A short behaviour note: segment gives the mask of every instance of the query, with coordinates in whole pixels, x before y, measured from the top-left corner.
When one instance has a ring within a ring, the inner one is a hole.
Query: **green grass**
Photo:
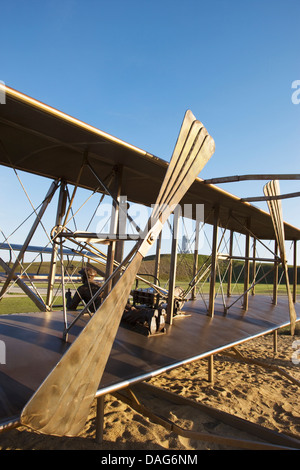
[[[16,294],[9,294],[0,301],[0,315],[15,313],[25,313],[38,311],[38,309],[32,300],[28,298],[25,294],[21,297]],[[255,293],[258,295],[269,295],[271,299],[273,289],[273,285],[259,284],[255,288]],[[243,284],[237,284],[233,290],[231,295],[242,295],[243,291]],[[286,289],[284,285],[278,285],[278,295],[286,295]],[[202,292],[206,294],[209,293],[209,283],[207,282],[201,286]],[[182,287],[184,291],[188,286],[188,281],[180,281],[176,283],[176,285]],[[161,280],[160,286],[168,289],[167,280]],[[62,297],[58,296],[55,300],[55,304],[62,304]],[[139,281],[138,288],[148,288],[147,284],[140,282]],[[221,295],[220,283],[216,283],[216,292]],[[223,287],[224,294],[226,297],[227,289],[227,284],[224,282]],[[73,284],[71,285],[67,284],[66,288],[70,287],[73,293],[75,288]],[[38,287],[46,287],[46,283],[45,285],[41,285]],[[296,293],[300,295],[300,291]]]
[[[0,315],[8,314],[37,312],[38,309],[32,300],[25,295],[21,297],[14,295],[10,295],[0,300]],[[255,291],[257,295],[271,295],[273,287],[272,285],[257,285]],[[286,295],[286,290],[284,285],[278,287],[278,295]],[[243,291],[243,285],[239,284],[236,291],[233,291],[233,294],[241,295]],[[279,330],[280,334],[290,334],[290,328],[286,327]],[[203,293],[209,293],[209,283],[205,283],[202,290]],[[176,284],[184,289],[188,286],[188,282],[180,282]],[[62,304],[62,297],[58,296],[55,300],[55,304]],[[298,324],[296,328],[296,335],[300,335],[300,325]],[[222,286],[226,297],[227,285]],[[216,284],[216,289],[221,295],[221,291],[219,289],[219,284]],[[139,287],[147,287],[146,284],[139,283]],[[161,286],[163,287],[165,283],[161,282]],[[70,286],[73,291],[74,287]]]
[[[0,315],[6,314],[19,313],[25,313],[37,311],[37,308],[35,304],[27,297],[18,297],[14,295],[11,296],[7,297],[6,297],[1,300],[0,305]]]
[[[255,294],[268,295],[273,296],[273,284],[264,284],[262,283],[255,286]],[[240,295],[243,293],[244,287],[243,283],[239,283],[235,285],[232,282],[232,295]],[[201,285],[201,290],[204,294],[209,292],[209,282],[205,282],[204,284],[199,283],[197,289]],[[180,280],[176,282],[176,286],[179,286],[185,290],[189,285],[189,281],[184,281]],[[286,295],[286,287],[283,283],[282,285],[278,285],[278,295]],[[160,287],[168,289],[168,279],[164,279],[160,281]],[[217,293],[221,293],[220,284],[219,282],[216,282],[216,289]],[[223,284],[223,289],[225,296],[227,293],[227,284],[225,281]],[[147,287],[146,283],[139,282],[138,287],[141,288],[145,288]],[[297,288],[297,295],[300,295],[300,284]]]
[[[16,313],[24,313],[35,312],[39,311],[37,307],[31,299],[26,296],[19,297],[15,295],[14,295],[3,298],[0,303],[0,315]],[[62,297],[58,297],[55,302],[57,304],[62,304]]]
[[[15,295],[11,294],[0,301],[0,315],[5,314],[38,311],[34,303],[28,297],[18,297]],[[193,260],[194,258],[192,254],[186,254],[178,256],[176,279],[177,277],[176,285],[181,287],[185,290],[188,287],[189,281],[192,277],[193,267]],[[160,286],[168,289],[168,280],[170,268],[170,262],[171,256],[165,254],[161,256],[160,271]],[[232,295],[242,295],[244,289],[242,276],[238,278],[241,266],[241,262],[234,262],[233,268],[234,272],[232,284]],[[273,293],[273,287],[272,283],[273,277],[255,286],[255,293],[272,297]],[[139,273],[153,273],[155,261],[153,256],[149,256],[143,260]],[[284,281],[278,287],[278,295],[286,295],[286,289]],[[200,282],[197,288],[201,285],[202,292],[206,294],[209,292],[209,282],[202,284]],[[45,262],[39,272],[45,274],[49,271],[49,263]],[[37,288],[47,288],[47,281],[35,282]],[[39,263],[34,263],[30,268],[30,272],[36,272],[40,267]],[[198,259],[200,267],[208,257],[204,255],[199,255]],[[216,292],[221,295],[220,283],[216,282]],[[223,282],[223,291],[226,297],[227,291],[227,283]],[[70,288],[74,292],[75,287],[74,284],[68,283],[66,289]],[[143,288],[148,287],[145,283],[139,282],[137,286]],[[62,304],[62,298],[54,300],[56,304]],[[150,281],[154,281],[152,276],[142,276]],[[300,295],[300,285],[299,283],[297,294]],[[235,285],[235,279],[239,279],[239,283]],[[300,281],[300,271],[298,279]]]

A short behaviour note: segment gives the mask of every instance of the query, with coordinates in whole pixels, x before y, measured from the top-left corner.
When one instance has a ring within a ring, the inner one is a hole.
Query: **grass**
[[[0,315],[6,314],[19,313],[25,313],[38,311],[36,306],[27,296],[23,297],[18,297],[15,295],[11,295],[13,296],[6,297],[1,300],[0,305]]]
[[[273,296],[273,284],[257,284],[255,287],[255,294],[268,295]],[[237,285],[232,284],[232,295],[240,295],[243,293],[244,287],[243,283],[235,284]],[[178,280],[180,281],[176,281],[176,285],[184,289],[187,289],[189,285],[189,281],[184,281]],[[286,295],[286,288],[284,284],[280,284],[282,285],[278,285],[278,295]],[[205,282],[205,283],[201,285],[201,290],[204,294],[209,292],[209,282]],[[164,279],[159,281],[162,288],[168,288],[168,279]],[[219,282],[216,282],[216,292],[221,294],[220,284]],[[227,290],[227,284],[225,281],[223,284],[223,290],[226,296]],[[138,287],[143,288],[147,287],[146,283],[139,282]],[[300,295],[300,284],[297,288],[297,295]]]
[[[0,301],[0,315],[4,314],[19,313],[25,313],[39,310],[36,306],[28,297],[24,296],[20,297],[14,294],[10,294]],[[189,281],[192,277],[193,255],[189,254],[185,254],[180,256],[177,267],[177,271],[176,275],[177,279],[176,284],[186,290],[189,284]],[[171,255],[162,255],[160,266],[160,286],[168,289],[168,281]],[[242,295],[244,287],[242,277],[239,279],[240,283],[234,284],[234,279],[238,279],[238,274],[241,264],[240,262],[235,262],[234,267],[236,271],[232,284],[232,295]],[[255,285],[255,293],[272,297],[273,289],[272,280]],[[148,256],[142,263],[140,273],[153,273],[155,260],[153,256]],[[34,263],[30,268],[31,272],[36,272],[39,268],[41,273],[46,274],[49,270],[49,263],[45,262],[41,268],[39,263]],[[286,288],[284,282],[278,286],[278,295],[286,295]],[[202,292],[206,294],[209,292],[209,282],[205,282],[201,287]],[[47,281],[36,282],[37,288],[47,288]],[[199,267],[205,261],[207,257],[203,255],[199,255]],[[219,283],[216,283],[216,291],[220,296],[222,293]],[[67,283],[66,289],[70,288],[74,293],[75,285]],[[139,281],[138,287],[144,288],[149,286]],[[224,294],[226,297],[227,289],[226,281],[223,285]],[[55,300],[55,304],[62,304],[62,297]],[[143,277],[153,282],[153,277],[144,275]],[[300,295],[300,283],[297,294]],[[76,263],[68,268],[73,269]]]
[[[16,295],[11,294],[0,301],[0,315],[8,314],[25,313],[36,312],[38,310],[34,302],[25,295],[21,297]],[[272,285],[265,285],[261,284],[256,286],[255,291],[257,295],[270,295],[270,299],[273,287]],[[278,289],[278,295],[286,295],[286,289],[284,285],[280,285]],[[241,295],[243,291],[243,284],[239,284],[236,291],[233,291],[233,294]],[[290,334],[290,329],[288,326],[279,330],[279,334]],[[209,283],[205,283],[202,290],[203,293],[209,293]],[[176,284],[185,289],[188,287],[188,282],[180,282]],[[62,304],[62,297],[58,296],[55,301],[55,304]],[[299,323],[296,327],[296,335],[300,335],[300,326]],[[219,284],[216,284],[216,290],[220,295]],[[139,287],[149,287],[145,284],[139,283]],[[226,294],[227,284],[223,286],[225,296]],[[162,288],[165,284],[162,280],[161,284]],[[74,289],[73,284],[70,288]]]
[[[25,295],[20,296],[15,293],[13,294],[9,294],[0,301],[0,315],[15,313],[25,313],[39,311],[34,303],[34,302]],[[255,288],[255,293],[258,295],[267,295],[272,296],[273,288],[272,284],[258,284]],[[237,284],[233,290],[231,295],[242,295],[243,291],[243,284]],[[286,295],[286,289],[284,285],[278,285],[278,295]],[[201,286],[201,291],[206,294],[209,293],[209,283],[207,282]],[[175,284],[185,290],[188,286],[188,281],[180,281]],[[161,280],[160,286],[168,289],[167,280]],[[145,288],[150,287],[146,284],[139,281],[138,288]],[[55,304],[62,304],[62,297],[58,296],[55,300]],[[220,283],[216,283],[216,292],[221,295]],[[227,284],[224,282],[223,287],[224,294],[226,297],[227,288]],[[70,287],[73,292],[75,288],[73,284],[66,284],[66,289]],[[38,286],[45,288],[46,284],[42,283]],[[296,293],[300,295],[300,291]],[[81,284],[77,284],[78,287]]]
[[[24,313],[35,312],[39,311],[37,307],[31,299],[26,296],[21,296],[12,295],[2,299],[0,303],[0,315],[16,313]],[[62,297],[58,297],[54,303],[62,305]]]

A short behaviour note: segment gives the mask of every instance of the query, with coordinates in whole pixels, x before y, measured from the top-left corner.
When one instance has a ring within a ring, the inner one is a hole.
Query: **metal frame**
[[[71,144],[59,140],[52,137],[48,149],[60,146],[74,150],[82,161],[74,186],[73,192],[66,210],[66,182],[57,180],[53,181],[33,224],[12,268],[11,268],[0,258],[0,263],[7,273],[7,278],[1,291],[0,298],[5,293],[12,279],[30,296],[40,310],[50,310],[53,306],[53,284],[55,277],[57,257],[60,257],[63,298],[64,332],[63,336],[65,340],[70,329],[80,316],[87,311],[94,298],[82,309],[70,325],[67,324],[66,306],[65,301],[64,237],[77,245],[77,249],[73,252],[79,256],[83,256],[83,249],[89,249],[87,256],[89,261],[101,260],[106,262],[105,282],[95,295],[99,295],[102,291],[109,292],[118,276],[122,274],[125,267],[133,254],[133,250],[122,260],[123,243],[116,242],[116,236],[118,231],[117,222],[117,215],[120,208],[119,200],[121,193],[122,181],[121,168],[116,168],[114,187],[111,191],[109,185],[99,177],[90,162],[87,148],[82,152],[82,145],[86,148],[87,144]],[[101,189],[102,193],[110,195],[113,201],[113,212],[111,222],[111,232],[114,239],[109,241],[109,247],[106,259],[100,250],[92,245],[92,234],[86,233],[78,234],[67,230],[67,226],[77,190],[80,185],[83,172],[87,168],[100,184],[95,192]],[[21,277],[15,274],[45,211],[60,183],[60,195],[57,210],[55,230],[53,232],[53,241],[46,305],[40,297],[32,293]],[[257,272],[255,263],[259,260],[254,250],[252,259],[250,255],[250,238],[257,239],[250,229],[250,219],[240,221],[234,215],[232,210],[228,216],[228,220],[233,217],[241,226],[241,232],[245,233],[245,256],[241,257],[245,262],[244,284],[243,301],[243,307],[246,313],[248,306],[248,296],[251,289],[253,295]],[[30,98],[26,98],[17,92],[8,89],[8,94],[24,103],[58,118],[69,125],[74,124],[79,128],[96,134],[114,145],[120,145],[128,150],[132,149],[145,158],[148,154],[127,144],[98,131],[44,105],[38,104]],[[213,219],[212,251],[211,256],[208,315],[213,318],[216,292],[216,281],[218,268],[219,250],[221,242],[218,238],[218,233],[220,226],[220,207],[215,205]],[[171,326],[174,319],[173,311],[174,291],[176,279],[178,216],[175,212],[174,219],[170,274],[170,283],[168,295],[168,321]],[[207,183],[237,181],[253,179],[300,179],[300,175],[245,175],[237,177],[232,177],[203,181]],[[228,274],[229,278],[227,294],[228,299],[232,293],[231,282],[233,254],[232,250],[233,232],[230,231],[230,241]],[[278,264],[280,260],[276,250],[274,257],[274,277],[273,304],[277,301]],[[240,201],[261,200],[267,201],[299,196],[300,192],[286,195],[278,195],[261,198],[247,198]],[[296,240],[294,240],[294,264],[293,301],[296,302],[297,279],[296,274],[296,257],[297,251]],[[199,227],[198,225],[195,245],[194,260],[194,278],[197,278],[198,244]],[[213,356],[216,351],[210,351],[209,358],[209,380],[213,382]],[[157,244],[155,274],[158,278],[159,271],[160,247],[161,239]],[[250,264],[251,259],[254,267],[252,283],[249,288]],[[100,393],[98,413],[103,413],[103,403]],[[13,127],[24,130],[26,126],[16,123],[9,123]],[[42,130],[39,134],[33,129],[28,128],[27,133],[43,136]],[[191,283],[192,298],[196,295],[196,285]],[[224,294],[224,314],[236,301],[229,305],[225,305]],[[14,167],[8,154],[7,161]],[[274,334],[274,345],[277,349],[276,337]],[[175,189],[178,177],[174,178]],[[233,197],[230,207],[234,207]],[[132,380],[142,380],[143,376]],[[1,143],[6,154],[5,145]],[[22,157],[17,162],[22,162]]]
[[[290,437],[281,435],[276,437],[269,434],[269,430],[263,429],[264,437],[267,442],[263,444],[252,441],[229,439],[225,439],[221,436],[209,435],[205,435],[202,433],[196,433],[190,434],[185,430],[177,426],[176,423],[171,424],[162,419],[159,424],[167,426],[178,434],[184,436],[191,436],[196,439],[218,442],[225,445],[236,447],[257,449],[264,448],[269,449],[297,447],[297,443]],[[230,235],[229,266],[232,266],[232,260],[237,258],[242,259],[248,264],[247,271],[248,273],[245,280],[243,298],[247,300],[248,292],[254,286],[255,275],[252,284],[249,289],[249,264],[252,259],[253,263],[259,261],[272,261],[272,258],[260,258],[255,256],[255,250],[250,258],[250,235],[249,222],[246,221],[245,227],[247,231],[245,247],[245,257],[235,257],[232,250],[233,244],[233,232],[230,230]],[[210,291],[215,293],[216,269],[218,258],[218,207],[215,211],[215,223],[213,229],[213,245],[212,257],[214,265],[211,269],[212,277],[210,283]],[[96,438],[97,442],[101,442],[103,438],[104,414],[104,395],[102,390],[100,397],[96,395],[97,403],[96,432]],[[172,250],[172,260],[170,274],[173,278],[169,286],[175,286],[176,278],[177,242],[178,221],[179,216],[174,215]],[[155,421],[156,417],[134,399],[131,390],[131,385],[127,383],[126,386],[131,398],[129,404]],[[214,352],[208,356],[208,379],[211,383],[214,382]],[[275,251],[273,260],[275,273],[274,280],[274,293],[277,285],[278,277],[278,258],[275,245]],[[160,243],[158,240],[156,255],[156,272],[159,272]],[[112,280],[116,272],[120,272],[124,264],[120,264],[116,263],[118,267],[106,280],[108,282]],[[60,222],[63,212],[61,209],[62,196],[59,198],[57,222]],[[8,429],[18,426],[17,422],[13,421],[2,427]],[[274,351],[277,352],[277,330],[274,331]],[[72,324],[68,325],[66,324],[64,336],[66,339]],[[250,432],[252,423],[244,422],[245,430]],[[294,270],[296,267],[296,241],[294,241]],[[236,353],[235,358],[250,361],[252,360],[243,357],[233,349]],[[234,418],[230,414],[226,417],[231,424],[235,425]],[[63,258],[62,240],[60,237],[61,259],[61,263]],[[213,308],[214,302],[210,301],[210,307],[211,311],[209,313],[213,316]],[[262,431],[256,426],[254,434],[258,435]],[[198,256],[198,247],[196,242],[194,256]],[[186,399],[175,397],[183,403],[188,403]],[[213,410],[214,413],[218,413],[220,419],[224,417],[217,410]],[[172,312],[170,308],[170,325],[173,321]],[[63,195],[65,188],[61,186],[60,196]],[[169,297],[172,301],[172,290],[170,287]],[[295,276],[293,285],[295,293],[296,287]],[[143,380],[142,376],[132,382],[138,381]],[[276,444],[273,443],[272,438],[275,438]],[[51,267],[55,270],[53,261]],[[230,288],[227,294],[231,295]],[[278,368],[272,368],[279,372]],[[157,375],[163,371],[157,371]],[[199,235],[199,225],[198,227],[198,237]],[[196,262],[194,269],[196,271]],[[252,239],[256,242],[256,238]],[[52,253],[56,253],[54,249]],[[95,255],[98,254],[96,250]]]
[[[58,186],[60,185],[60,193],[58,203],[56,221],[56,229],[52,251],[46,303],[29,289],[19,277],[16,282],[30,297],[41,310],[50,310],[52,306],[53,294],[53,281],[55,277],[57,259],[59,252],[62,261],[64,252],[63,243],[63,237],[78,245],[78,251],[74,250],[74,254],[82,255],[81,251],[85,248],[84,255],[88,247],[90,253],[89,257],[90,261],[98,261],[106,263],[105,288],[108,293],[126,263],[120,263],[124,240],[118,240],[117,214],[120,208],[121,182],[122,169],[115,168],[115,188],[112,192],[105,183],[95,172],[89,163],[87,153],[85,153],[75,188],[66,210],[66,199],[67,187],[65,182],[53,181],[33,225],[19,253],[12,269],[1,260],[2,265],[8,274],[8,278],[1,291],[6,290],[10,281],[14,276],[15,271],[28,247],[31,239]],[[89,168],[107,194],[112,198],[113,204],[111,227],[112,241],[108,240],[109,244],[107,259],[103,252],[90,243],[97,234],[93,234],[67,231],[65,229],[72,207],[82,171],[84,167]],[[277,298],[278,268],[279,258],[276,245],[274,253],[260,240],[254,235],[250,228],[250,220],[240,221],[231,211],[228,216],[228,220],[232,217],[241,224],[241,230],[246,231],[245,256],[235,256],[232,251],[234,231],[230,230],[229,252],[226,256],[229,262],[228,271],[227,298],[231,296],[232,282],[232,259],[245,260],[243,307],[247,312],[249,290],[254,296],[254,286],[264,278],[263,276],[256,282],[256,263],[260,261],[274,262],[274,274],[273,303],[276,304]],[[207,314],[213,318],[214,310],[215,287],[217,274],[217,267],[219,252],[218,236],[219,222],[219,210],[217,206],[214,211],[214,219],[212,243],[209,304]],[[171,253],[170,282],[168,300],[167,322],[173,324],[173,313],[174,289],[176,281],[177,247],[178,224],[179,212],[174,214],[173,238]],[[255,255],[256,241],[258,241],[273,254],[274,258],[260,258]],[[297,273],[296,257],[297,253],[297,241],[294,239],[294,265],[293,298],[296,303]],[[194,278],[197,272],[198,254],[199,223],[197,222],[195,241],[194,260]],[[155,262],[155,277],[159,277],[159,270],[161,243],[162,239],[158,238]],[[249,289],[250,260],[253,264],[253,279]],[[196,291],[196,286],[191,283],[191,297],[195,299]],[[250,237],[253,237],[253,255],[250,257]],[[65,300],[63,294],[63,307],[65,319],[66,315]],[[78,318],[89,309],[85,305]],[[120,246],[120,252],[116,258],[116,246]],[[70,326],[66,325],[64,336],[68,333]],[[231,305],[224,306],[225,313]],[[63,269],[60,276],[64,277]],[[135,229],[139,229],[135,223]],[[113,267],[117,267],[115,273]]]
[[[119,201],[121,193],[122,181],[122,167],[114,167],[114,189],[110,190],[108,185],[98,175],[89,161],[88,151],[84,150],[82,162],[67,210],[66,209],[66,185],[63,181],[59,182],[61,187],[57,211],[56,224],[56,232],[54,237],[46,303],[26,289],[26,285],[21,279],[17,278],[17,282],[32,299],[41,310],[50,310],[52,306],[53,285],[56,269],[56,262],[60,245],[60,256],[63,261],[63,244],[62,237],[66,237],[70,241],[77,244],[79,248],[89,247],[93,256],[102,258],[106,263],[106,270],[105,277],[106,281],[105,292],[108,293],[123,268],[119,267],[114,274],[114,267],[119,264],[122,256],[124,241],[124,236],[121,244],[117,243],[117,218],[120,207]],[[112,241],[106,240],[109,244],[108,253],[105,260],[102,252],[91,244],[96,234],[80,233],[65,230],[79,184],[82,173],[86,167],[97,180],[104,193],[110,195],[113,201],[111,227]],[[253,234],[250,229],[250,219],[242,222],[230,211],[228,217],[228,222],[231,218],[241,225],[241,230],[246,231],[245,256],[239,258],[245,261],[243,309],[247,311],[248,306],[250,263],[251,258],[253,263],[253,278],[251,286],[253,296],[256,283],[255,266],[257,261],[263,261],[255,256],[255,246],[252,259],[250,256],[250,239],[251,235],[254,241],[258,240],[267,249],[266,245]],[[10,269],[2,262],[8,275],[1,292],[2,296],[14,275],[15,271],[21,260],[39,223],[59,184],[57,180],[52,183],[34,223],[21,249],[12,269]],[[219,208],[217,205],[214,210],[213,233],[211,260],[210,289],[208,315],[213,317],[214,311],[215,286],[217,273],[218,253]],[[170,287],[168,297],[167,320],[171,325],[173,321],[173,311],[174,289],[176,279],[177,243],[175,230],[178,230],[178,221],[175,216],[173,229],[174,233],[171,252]],[[210,180],[205,180],[204,183],[237,181],[255,179],[275,178],[282,179],[300,179],[300,175],[243,175]],[[276,252],[274,256],[274,276],[273,303],[276,304],[278,275],[278,262],[280,258]],[[228,275],[227,297],[231,296],[232,256],[232,239],[230,239]],[[297,279],[296,274],[296,240],[294,240],[294,266],[293,301],[296,302]],[[156,257],[155,276],[158,278],[161,240],[158,240]],[[194,274],[196,271],[198,250],[195,247],[194,258]],[[140,229],[129,216],[129,221],[135,225],[136,230],[140,233]],[[65,319],[66,315],[65,299],[63,294],[63,307]],[[192,289],[192,298],[195,298],[195,285]],[[86,305],[79,316],[87,311]],[[231,306],[225,306],[224,300],[225,313]],[[117,245],[118,256],[115,255]],[[64,277],[63,269],[60,276]],[[76,254],[80,255],[80,249]],[[82,238],[83,244],[79,243]],[[64,283],[61,288],[64,290]]]

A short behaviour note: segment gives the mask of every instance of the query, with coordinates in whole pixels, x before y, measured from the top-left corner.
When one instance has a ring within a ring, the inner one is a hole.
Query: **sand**
[[[300,438],[300,417],[299,386],[276,372],[258,366],[227,358],[223,355],[216,355],[214,359],[214,383],[209,383],[208,378],[207,360],[202,360],[176,369],[152,379],[148,383],[168,390],[266,427],[270,429],[292,434]],[[109,450],[114,451],[139,450],[166,451],[223,450],[235,448],[209,442],[205,442],[181,437],[159,425],[155,424],[145,417],[111,395],[105,397],[105,418],[103,442],[100,444],[95,441],[95,423],[96,403],[94,403],[84,429],[77,438],[57,437],[40,435],[24,427],[13,429],[0,434],[0,450]],[[196,431],[240,438],[250,437],[200,412],[189,406],[177,405],[150,395],[139,396],[142,402],[152,410],[175,422],[184,428]],[[296,379],[300,381],[300,364],[297,364],[300,354],[296,355],[292,345],[294,341],[299,341],[300,349],[300,336],[278,335],[278,354],[274,355],[272,334],[248,342],[239,347],[240,351],[249,356],[280,367]]]

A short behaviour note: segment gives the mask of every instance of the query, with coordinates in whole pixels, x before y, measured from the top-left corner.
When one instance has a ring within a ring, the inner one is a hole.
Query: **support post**
[[[215,295],[216,270],[217,266],[217,250],[218,234],[219,212],[219,207],[217,206],[214,210],[214,214],[213,237],[212,247],[211,270],[210,283],[209,300],[208,315],[213,317],[214,313]]]
[[[123,167],[119,166],[115,168],[115,185],[113,195],[115,199],[112,203],[112,211],[110,229],[110,233],[117,235],[119,208],[118,204],[114,201],[119,201],[121,193],[122,175],[122,168]],[[113,273],[114,267],[115,256],[116,246],[116,240],[110,243],[107,253],[106,276],[106,280]],[[106,296],[112,287],[112,279],[108,284],[105,293]]]
[[[53,181],[40,209],[23,245],[16,260],[7,277],[6,281],[5,281],[0,294],[0,299],[4,295],[7,289],[10,282],[13,278],[15,272],[20,263],[21,259],[22,259],[29,244],[42,218],[44,213],[50,202],[58,186],[58,180]]]
[[[256,240],[257,239],[253,238],[253,252],[252,273],[252,278],[253,286],[251,292],[252,295],[255,295],[255,287],[256,269]]]
[[[99,396],[101,397],[97,397],[96,418],[96,442],[100,445],[103,441],[104,420],[104,396]]]
[[[231,286],[232,280],[233,262],[232,256],[233,254],[233,235],[234,233],[232,229],[230,232],[229,252],[230,259],[229,263],[228,272],[227,293],[227,297],[230,297],[231,295]]]
[[[277,299],[278,281],[278,262],[277,258],[278,250],[278,245],[276,239],[275,241],[275,245],[274,250],[275,254],[274,263],[274,270],[273,289],[273,296],[272,303],[275,305],[277,305]]]
[[[249,284],[250,262],[249,258],[250,256],[250,235],[248,231],[247,231],[245,243],[245,259],[244,280],[244,293],[243,304],[243,308],[246,312],[248,309],[249,292],[248,288]],[[248,219],[247,224],[247,228],[250,228],[250,223]]]
[[[54,242],[53,244],[50,265],[50,269],[48,281],[46,301],[46,304],[49,309],[51,309],[53,300],[53,291],[57,266],[58,243]],[[65,182],[61,182],[60,192],[59,197],[57,211],[56,222],[56,226],[60,226],[62,222],[62,219],[65,213],[66,205],[66,197],[67,195],[66,190],[66,186]]]
[[[278,352],[278,330],[274,330],[273,335],[273,344],[274,354],[276,355]]]
[[[68,327],[67,318],[67,309],[66,305],[65,288],[65,284],[64,273],[65,273],[63,257],[63,243],[61,239],[60,244],[60,254],[61,272],[61,276],[62,296],[63,311],[64,327],[64,332],[63,336],[65,341],[69,340],[68,339],[67,332]]]
[[[156,247],[155,266],[154,271],[154,275],[156,279],[159,279],[160,269],[160,264],[161,250],[162,232],[163,231],[161,231],[158,238],[157,237]]]
[[[119,209],[118,215],[117,234],[118,241],[116,242],[115,251],[114,261],[115,261],[120,264],[122,262],[124,253],[124,245],[126,229],[126,215],[123,211]],[[120,197],[120,206],[125,207],[125,201],[127,205],[127,197],[121,196]],[[112,282],[114,286],[116,282],[117,282],[121,275],[121,270],[120,273],[116,274]]]
[[[214,356],[212,355],[211,354],[208,358],[208,381],[211,383],[215,382],[214,381]]]
[[[297,301],[297,240],[294,240],[293,245],[294,250],[293,251],[293,268],[294,272],[293,281],[293,302],[296,303]]]
[[[196,220],[195,235],[195,241],[194,256],[193,275],[193,279],[194,279],[198,271],[198,251],[199,239],[199,235],[200,221],[198,220]],[[192,290],[191,295],[192,300],[195,300],[196,296],[196,286],[194,286]]]
[[[170,272],[169,290],[168,294],[167,311],[167,318],[166,322],[171,325],[173,322],[174,297],[174,292],[176,279],[177,257],[178,236],[179,224],[180,210],[180,206],[177,206],[174,212],[172,243],[171,255]]]

